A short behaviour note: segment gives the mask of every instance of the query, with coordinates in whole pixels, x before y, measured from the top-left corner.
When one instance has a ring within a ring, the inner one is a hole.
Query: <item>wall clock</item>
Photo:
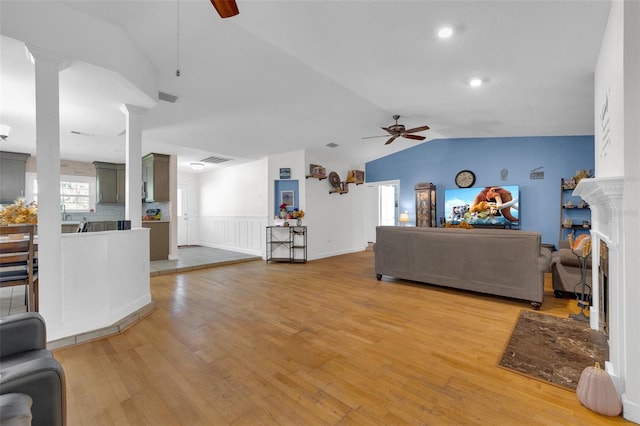
[[[474,185],[476,179],[475,175],[472,171],[468,170],[463,170],[458,172],[455,178],[455,182],[458,187],[463,188],[468,188]]]

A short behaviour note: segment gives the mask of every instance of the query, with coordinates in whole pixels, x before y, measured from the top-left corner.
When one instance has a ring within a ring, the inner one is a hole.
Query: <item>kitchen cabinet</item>
[[[149,243],[150,245],[150,260],[164,260],[168,259],[169,253],[169,222],[151,221],[143,221],[141,227],[150,229]]]
[[[145,193],[144,202],[165,202],[169,201],[169,155],[151,153],[143,157],[142,162],[142,179],[145,189]]]
[[[10,152],[0,152],[0,204],[11,204],[20,197],[24,197],[25,193],[25,168],[27,159],[31,154],[27,154]]]
[[[109,203],[124,204],[125,200],[125,164],[119,164],[99,162],[94,162],[96,169],[96,179],[97,203]]]

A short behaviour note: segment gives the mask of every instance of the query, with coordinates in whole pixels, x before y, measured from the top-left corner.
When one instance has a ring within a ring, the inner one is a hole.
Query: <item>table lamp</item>
[[[404,211],[404,212],[400,214],[398,221],[403,225],[401,226],[406,226],[406,222],[407,224],[409,222],[409,218],[408,211]]]

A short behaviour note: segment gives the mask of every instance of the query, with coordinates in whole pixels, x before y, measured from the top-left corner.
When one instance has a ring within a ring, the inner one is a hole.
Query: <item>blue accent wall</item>
[[[413,147],[367,163],[365,167],[367,182],[400,180],[400,211],[408,210],[411,220],[415,224],[414,184],[421,182],[431,182],[437,186],[437,204],[438,224],[444,215],[444,189],[456,187],[454,179],[459,170],[470,169],[477,175],[474,187],[520,185],[520,229],[542,233],[542,242],[556,245],[560,234],[560,193],[561,178],[573,177],[578,169],[594,170],[594,136],[577,136],[482,138],[436,139]],[[530,179],[530,171],[539,168],[544,172],[544,179]],[[508,177],[502,181],[500,172],[504,169],[508,169]],[[393,143],[405,143],[401,138]]]
[[[281,203],[281,191],[294,191],[294,205],[287,208],[288,211],[293,211],[293,209],[299,207],[299,184],[298,180],[275,180],[275,184],[274,193],[275,197],[274,208],[274,215],[277,216],[279,215],[280,211],[279,207]]]

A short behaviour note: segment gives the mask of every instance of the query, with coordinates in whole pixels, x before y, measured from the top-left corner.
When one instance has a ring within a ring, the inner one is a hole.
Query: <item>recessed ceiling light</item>
[[[453,28],[450,26],[445,26],[438,29],[437,34],[439,38],[443,38],[443,39],[451,37],[453,34]]]
[[[469,85],[472,87],[478,87],[482,85],[483,84],[483,80],[480,78],[474,77],[476,78],[471,78],[469,81]]]

